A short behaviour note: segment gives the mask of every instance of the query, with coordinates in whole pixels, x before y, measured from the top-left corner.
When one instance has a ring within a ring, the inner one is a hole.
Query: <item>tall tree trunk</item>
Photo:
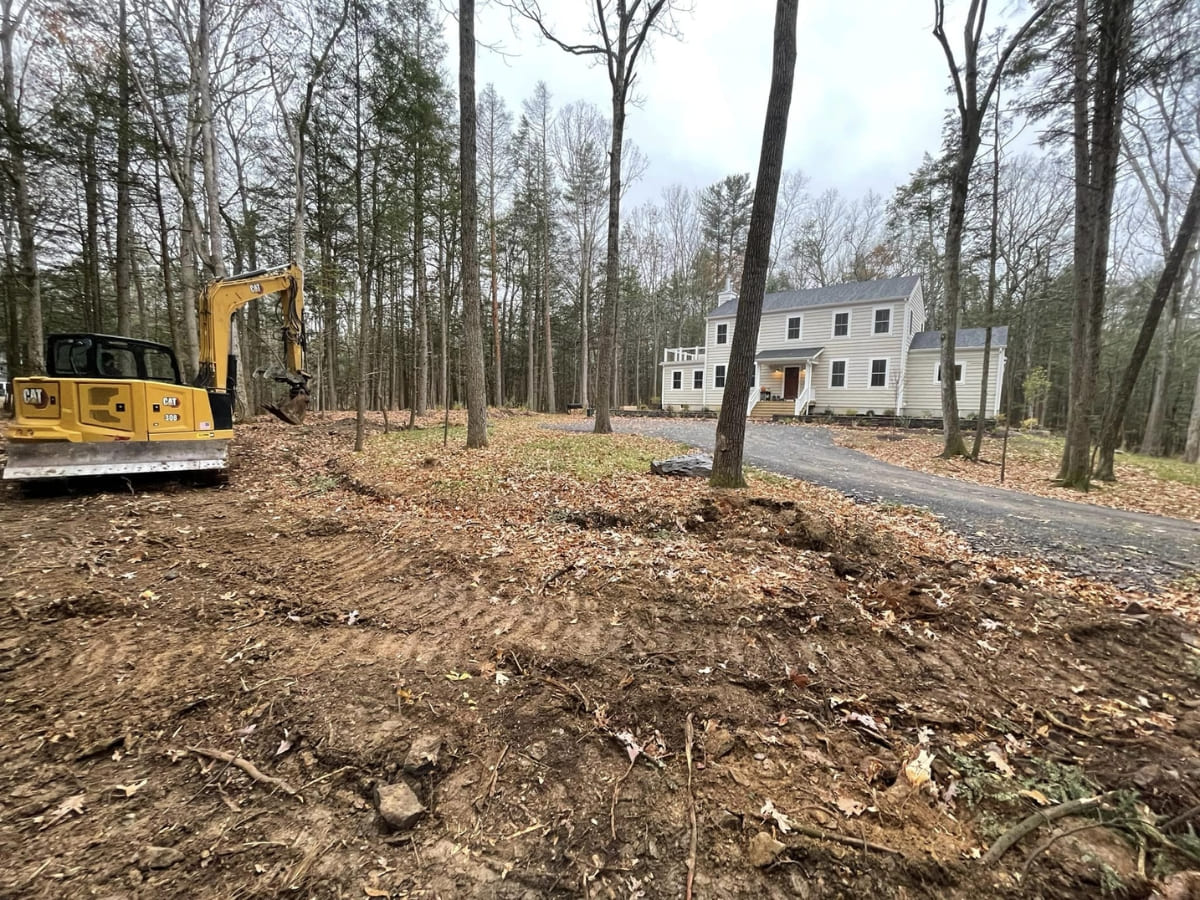
[[[591,277],[591,250],[585,224],[585,236],[582,254],[583,272],[581,291],[580,352],[580,402],[585,412],[590,405],[589,380],[589,351],[590,347],[589,324],[589,297]]]
[[[1187,429],[1184,457],[1186,462],[1194,464],[1200,462],[1200,369],[1198,369],[1195,386],[1193,392],[1193,399],[1191,412]]]
[[[0,101],[3,105],[5,136],[8,149],[6,171],[11,187],[18,229],[17,305],[21,330],[24,336],[22,367],[24,371],[15,374],[39,374],[45,371],[44,346],[44,330],[35,235],[35,210],[29,191],[26,151],[27,140],[20,110],[21,86],[17,79],[14,52],[14,38],[29,7],[29,3],[23,3],[14,11],[14,0],[5,0],[0,10]]]
[[[781,174],[796,59],[796,28],[798,0],[777,0],[774,30],[772,76],[767,106],[755,193],[747,239],[732,346],[717,431],[711,483],[715,486],[740,487],[745,485],[742,469],[746,415],[770,257],[770,246]]]
[[[100,194],[99,175],[96,154],[96,134],[99,124],[98,118],[92,122],[85,135],[81,164],[85,203],[85,237],[82,256],[84,267],[84,278],[85,320],[91,322],[96,331],[107,331],[104,322],[100,281],[100,245],[99,232],[100,210]],[[119,330],[117,334],[129,334]]]
[[[1101,6],[1094,86],[1089,81],[1088,0],[1076,0],[1076,12],[1073,63],[1074,150],[1076,159],[1074,277],[1075,304],[1073,309],[1071,374],[1066,439],[1058,480],[1070,487],[1087,491],[1091,476],[1091,423],[1096,397],[1108,262],[1108,248],[1125,90],[1132,0],[1108,0]],[[1091,122],[1088,115],[1089,98],[1092,104]]]
[[[493,402],[497,408],[504,406],[504,388],[498,296],[496,217],[495,204],[496,196],[496,178],[493,166],[489,172],[489,226],[490,248],[490,282],[493,364],[494,397]],[[491,138],[493,164],[495,153],[495,134]],[[494,125],[494,114],[491,118]]]
[[[550,215],[548,186],[544,185],[543,195],[546,206],[544,213],[544,228],[542,238],[542,259],[541,264],[542,290],[543,332],[546,399],[546,412],[556,413],[556,394],[553,363],[553,349],[551,323],[550,258],[549,248],[550,234]]]
[[[988,280],[985,309],[986,327],[981,379],[979,407],[971,456],[972,460],[978,461],[980,457],[986,417],[993,331],[992,324],[997,286],[997,260],[999,232],[1000,120],[1000,96],[998,91],[994,106],[993,129],[993,151],[991,213],[990,224]]]
[[[1169,297],[1174,294],[1182,277],[1200,216],[1200,171],[1198,171],[1176,238],[1156,287],[1133,350],[1119,386],[1108,406],[1101,430],[1096,478],[1110,481],[1115,480],[1114,457],[1128,405],[1142,365],[1149,351],[1159,319]]]
[[[482,334],[477,224],[478,200],[476,165],[477,150],[476,131],[474,0],[459,0],[459,36],[460,168],[462,285],[464,313],[464,335],[467,377],[466,387],[468,418],[467,448],[481,448],[487,445],[487,405]]]
[[[1153,385],[1151,401],[1140,450],[1142,454],[1160,456],[1164,454],[1164,436],[1166,412],[1166,399],[1169,377],[1173,368],[1174,349],[1181,331],[1182,319],[1180,313],[1181,287],[1182,279],[1177,279],[1172,294],[1171,301],[1167,309],[1167,316],[1160,348],[1159,363]]]
[[[594,433],[607,434],[612,432],[610,413],[613,395],[614,355],[616,340],[616,317],[620,294],[620,244],[619,240],[623,141],[627,84],[614,82],[612,102],[612,127],[610,155],[605,295],[601,313]],[[626,47],[622,41],[619,51],[617,65],[619,71],[624,71]]]
[[[131,96],[129,65],[129,40],[127,22],[127,0],[118,0],[118,101],[116,186],[117,190],[115,276],[117,323],[117,333],[121,335],[133,335],[131,310],[132,234],[132,204],[130,166],[132,135],[130,120]],[[142,315],[140,336],[145,337],[145,321]]]
[[[175,284],[170,263],[169,235],[162,193],[162,181],[158,174],[158,166],[157,161],[155,165],[154,195],[159,224],[159,248],[160,266],[163,282],[163,293],[167,308],[168,330],[171,345],[178,352],[180,347],[175,307]]]
[[[412,410],[413,416],[423,416],[427,413],[430,375],[430,347],[425,289],[423,177],[423,163],[421,146],[417,145],[414,156],[413,272],[413,286],[415,361],[415,395]]]

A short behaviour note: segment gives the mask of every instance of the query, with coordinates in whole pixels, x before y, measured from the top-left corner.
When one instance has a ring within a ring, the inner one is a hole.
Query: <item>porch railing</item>
[[[700,361],[704,359],[705,353],[705,346],[692,347],[665,348],[663,362],[666,363],[679,363]]]
[[[804,414],[812,400],[812,394],[810,386],[806,378],[804,388],[798,395],[794,402],[794,415],[799,416]]]

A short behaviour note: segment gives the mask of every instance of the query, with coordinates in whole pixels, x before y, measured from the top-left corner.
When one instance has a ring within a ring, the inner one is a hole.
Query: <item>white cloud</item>
[[[805,171],[816,191],[832,186],[853,197],[872,189],[887,195],[913,171],[924,153],[938,148],[948,82],[944,58],[930,31],[931,8],[926,3],[889,0],[846,0],[836,4],[802,4],[797,38],[798,54],[785,164]],[[640,103],[628,111],[626,135],[650,158],[650,169],[630,197],[634,203],[649,199],[667,184],[680,181],[696,188],[734,172],[756,172],[770,74],[774,5],[770,0],[701,1],[692,14],[679,17],[680,39],[656,35],[650,56],[642,61],[635,88]],[[477,54],[477,89],[491,80],[515,112],[540,79],[548,82],[556,107],[584,98],[609,111],[608,80],[603,70],[585,57],[571,56],[538,36],[530,23],[518,23],[515,37],[506,12],[492,5],[478,10],[477,39],[484,45],[501,45],[504,54],[481,45]],[[588,40],[588,3],[545,2],[564,40]],[[446,23],[452,73],[457,67],[457,23]]]

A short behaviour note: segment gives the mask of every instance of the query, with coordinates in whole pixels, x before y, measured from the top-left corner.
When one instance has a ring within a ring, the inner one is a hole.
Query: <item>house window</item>
[[[886,387],[887,381],[887,377],[888,359],[875,359],[871,361],[870,382],[870,387]]]
[[[961,363],[956,363],[954,368],[955,374],[955,382],[960,384],[963,380],[963,367]],[[936,369],[936,382],[940,383],[942,380],[942,367],[940,363],[938,363]]]
[[[693,371],[693,388],[698,390],[703,388],[703,370],[699,369]]]
[[[725,386],[726,370],[726,366],[722,365],[715,366],[714,379],[714,388],[722,388]]]
[[[799,340],[801,336],[802,317],[797,316],[793,317],[789,317],[787,321],[787,340]]]
[[[874,310],[874,323],[873,334],[891,334],[891,320],[892,310],[889,308],[882,308]]]
[[[726,344],[728,339],[728,324],[726,323],[716,324],[716,344]]]
[[[679,390],[682,386],[682,372],[678,370],[672,372],[672,389]]]
[[[838,312],[834,314],[833,336],[837,337],[849,335],[850,318],[850,312]]]
[[[847,364],[846,360],[835,360],[831,362],[830,385],[831,388],[844,388],[846,385],[846,370]]]

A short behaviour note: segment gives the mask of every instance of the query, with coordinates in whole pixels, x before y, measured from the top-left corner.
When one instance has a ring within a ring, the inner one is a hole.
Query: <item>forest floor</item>
[[[302,429],[262,420],[239,428],[230,483],[215,489],[170,482],[88,483],[28,496],[8,485],[0,495],[0,897],[685,897],[691,859],[696,897],[1146,897],[1200,867],[1200,611],[1184,592],[1143,595],[1063,574],[1036,560],[981,555],[920,510],[855,504],[837,492],[765,474],[737,493],[648,474],[648,463],[679,446],[631,435],[595,436],[546,429],[567,420],[494,411],[490,449],[466,452],[459,424],[444,447],[437,427],[387,433],[373,418],[366,453],[353,454],[353,417],[314,415]],[[1075,814],[1040,825],[995,862],[984,855],[1017,822],[1089,798]],[[410,790],[426,811],[413,828],[392,829],[377,809],[396,819]]]
[[[1106,506],[1119,509],[1200,521],[1200,467],[1173,460],[1118,452],[1115,461],[1116,482],[1094,482],[1085,494],[1053,483],[1062,456],[1063,439],[1046,435],[1011,432],[1005,454],[1002,431],[984,435],[979,462],[962,459],[941,459],[943,440],[940,432],[836,427],[830,429],[837,443],[892,464],[940,476],[992,486],[1000,486],[1040,496]],[[1005,483],[999,482],[1002,455],[1005,463]],[[965,435],[969,449],[974,434]]]

